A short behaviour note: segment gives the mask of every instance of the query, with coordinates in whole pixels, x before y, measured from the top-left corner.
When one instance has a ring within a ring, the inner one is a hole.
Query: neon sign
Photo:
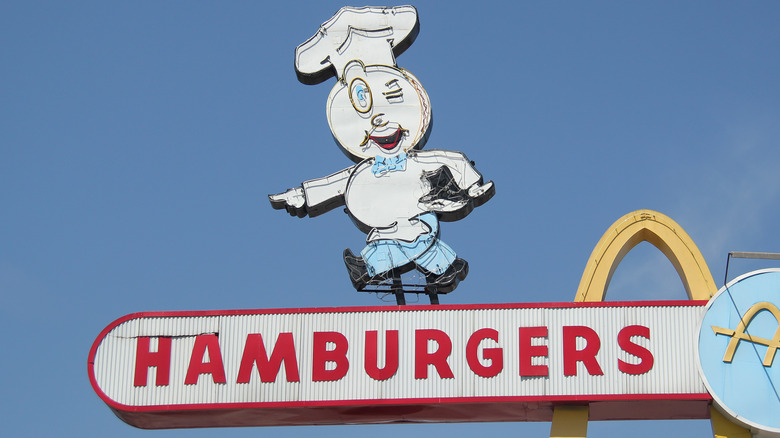
[[[468,275],[469,264],[440,238],[440,222],[460,220],[495,194],[493,181],[485,182],[470,160],[461,152],[442,150],[422,150],[431,134],[432,112],[429,98],[416,76],[396,64],[396,58],[411,45],[420,29],[417,12],[411,5],[389,8],[367,7],[344,7],[321,26],[317,33],[296,49],[295,66],[298,77],[303,83],[316,84],[334,76],[337,80],[327,100],[327,118],[334,139],[354,165],[328,176],[303,182],[300,186],[268,197],[272,206],[299,217],[314,217],[343,205],[356,226],[367,235],[366,245],[357,255],[347,248],[342,255],[350,280],[356,290],[390,283],[393,278],[414,270],[425,276],[424,291],[434,294],[451,292]]]

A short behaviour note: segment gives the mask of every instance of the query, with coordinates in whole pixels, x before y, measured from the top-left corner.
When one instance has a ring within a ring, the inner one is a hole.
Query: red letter
[[[386,331],[385,352],[385,364],[384,368],[378,368],[378,356],[377,331],[366,331],[365,356],[365,370],[370,377],[376,380],[387,380],[397,372],[399,360],[399,339],[397,330]]]
[[[287,382],[299,382],[298,366],[296,358],[293,337],[293,333],[280,333],[274,346],[270,360],[268,358],[261,334],[248,334],[238,375],[237,383],[248,383],[255,363],[262,382],[275,382],[282,362],[284,362]]]
[[[549,329],[545,326],[538,326],[536,327],[519,327],[519,376],[547,376],[549,373],[547,365],[532,365],[532,357],[548,357],[548,349],[547,345],[532,345],[532,338],[547,338]]]
[[[452,343],[447,334],[442,331],[433,329],[415,330],[415,379],[428,379],[428,365],[434,365],[438,373],[441,378],[455,378],[446,360],[452,351]],[[437,350],[432,353],[428,353],[428,341],[431,340],[437,342],[438,346]]]
[[[339,380],[345,376],[349,368],[349,363],[346,356],[348,349],[348,340],[343,334],[336,332],[314,332],[313,341],[313,358],[312,381],[335,381]],[[326,369],[326,362],[335,362],[335,368],[331,370]],[[327,350],[327,343],[335,343],[334,350]]]
[[[491,366],[483,366],[478,357],[478,345],[485,339],[489,339],[498,342],[498,333],[495,329],[485,328],[476,331],[468,340],[466,350],[466,357],[469,366],[474,373],[485,378],[493,377],[500,373],[503,369],[503,356],[501,348],[483,348],[483,359],[490,360]]]
[[[583,326],[563,326],[563,347],[564,375],[569,376],[577,375],[577,362],[583,362],[587,370],[590,375],[604,375],[596,359],[596,355],[600,348],[600,340],[597,333],[593,329]],[[581,350],[577,350],[576,346],[578,337],[586,340],[586,346]]]
[[[188,369],[185,380],[185,384],[189,385],[198,383],[199,374],[211,374],[214,383],[226,383],[224,368],[217,336],[213,334],[201,335],[196,337]],[[209,362],[203,363],[204,354],[208,349]]]
[[[636,375],[643,374],[649,371],[653,366],[654,362],[654,358],[651,352],[645,348],[631,341],[631,336],[640,336],[650,340],[650,331],[648,327],[636,325],[626,327],[619,332],[618,337],[618,344],[624,351],[639,358],[640,362],[637,364],[631,364],[618,358],[618,366],[619,370],[627,374]]]
[[[146,386],[148,368],[153,366],[157,368],[155,386],[167,386],[169,382],[171,355],[171,347],[172,341],[170,337],[158,337],[158,352],[150,352],[150,337],[138,337],[135,370],[134,386]]]

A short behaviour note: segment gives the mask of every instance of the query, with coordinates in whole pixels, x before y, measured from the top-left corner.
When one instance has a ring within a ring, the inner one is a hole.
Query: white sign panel
[[[696,330],[704,302],[607,303],[577,303],[355,308],[147,313],[130,315],[114,322],[97,338],[90,354],[89,371],[94,388],[122,419],[139,427],[371,423],[390,421],[549,421],[555,404],[590,403],[592,419],[645,418],[706,418],[710,399],[699,377],[695,359]]]

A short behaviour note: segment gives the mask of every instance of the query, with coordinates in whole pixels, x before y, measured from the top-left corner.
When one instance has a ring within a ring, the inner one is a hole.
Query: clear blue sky
[[[113,319],[137,311],[382,305],[374,295],[354,293],[341,258],[343,248],[361,249],[364,236],[339,209],[317,218],[296,219],[271,208],[265,196],[351,165],[332,140],[325,117],[325,101],[333,81],[310,87],[296,81],[292,52],[344,3],[327,1],[307,2],[43,2],[7,1],[0,4],[0,316],[3,385],[0,416],[4,436],[256,436],[387,437],[450,434],[456,436],[547,436],[549,423],[308,427],[147,432],[123,424],[95,395],[87,379],[86,358],[93,340]],[[536,2],[422,2],[417,2],[422,32],[397,62],[420,78],[431,99],[435,124],[427,147],[464,151],[497,186],[497,196],[462,221],[442,225],[442,238],[471,263],[469,278],[442,303],[571,302],[590,253],[606,228],[622,215],[642,207],[657,210],[677,221],[700,247],[717,282],[722,280],[728,250],[780,252],[780,80],[780,3],[772,1]],[[648,244],[641,244],[620,265],[609,291],[609,299],[684,299],[684,290],[670,263]],[[591,437],[710,436],[708,421],[590,423]],[[770,265],[737,261],[730,269],[735,274]]]

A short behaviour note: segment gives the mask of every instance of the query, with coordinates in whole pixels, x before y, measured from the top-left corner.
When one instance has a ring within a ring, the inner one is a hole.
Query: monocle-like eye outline
[[[356,111],[363,114],[368,113],[371,109],[373,104],[373,100],[370,88],[363,78],[356,77],[350,82],[349,89],[349,96],[352,104]]]

